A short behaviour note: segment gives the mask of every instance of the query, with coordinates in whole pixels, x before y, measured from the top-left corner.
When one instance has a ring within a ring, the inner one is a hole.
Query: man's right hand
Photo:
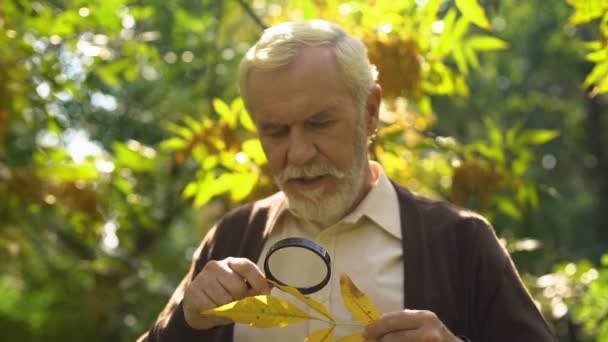
[[[219,325],[231,324],[231,319],[221,317],[202,315],[201,312],[250,296],[270,294],[271,287],[267,282],[263,274],[256,264],[245,258],[234,258],[230,257],[219,261],[213,260],[208,262],[185,290],[183,301],[183,309],[186,322],[194,329],[209,329]]]

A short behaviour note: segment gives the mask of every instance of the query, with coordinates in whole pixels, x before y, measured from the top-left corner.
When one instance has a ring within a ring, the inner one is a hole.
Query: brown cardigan
[[[500,245],[490,224],[479,216],[444,202],[427,199],[414,194],[399,185],[394,184],[398,195],[403,236],[404,284],[404,308],[433,311],[453,333],[473,341],[518,341],[522,342],[557,341],[554,337],[521,281],[509,255]],[[222,221],[208,233],[198,250],[190,269],[149,332],[141,336],[138,341],[206,341],[231,342],[233,335],[233,324],[206,330],[196,330],[189,327],[185,321],[181,304],[184,289],[201,270],[208,260],[219,260],[229,257],[245,257],[257,263],[266,238],[264,231],[269,208],[250,204],[232,211],[224,217]]]

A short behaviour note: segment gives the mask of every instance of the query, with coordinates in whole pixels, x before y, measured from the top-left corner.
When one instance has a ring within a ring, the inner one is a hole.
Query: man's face
[[[287,196],[291,209],[304,218],[326,225],[333,224],[347,213],[360,195],[369,178],[366,144],[368,130],[376,121],[363,113],[367,108],[359,108],[343,83],[335,58],[330,47],[303,47],[290,65],[269,71],[254,70],[249,76],[248,84],[251,114],[256,123],[261,141],[272,173],[279,186]]]

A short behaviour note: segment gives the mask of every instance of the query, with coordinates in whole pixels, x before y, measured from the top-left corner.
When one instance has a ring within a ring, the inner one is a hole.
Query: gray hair
[[[377,77],[376,68],[369,61],[365,45],[358,39],[348,35],[340,26],[323,20],[313,20],[300,22],[286,22],[266,29],[259,40],[247,53],[240,63],[239,72],[239,82],[240,92],[247,109],[251,112],[247,89],[248,76],[252,70],[271,70],[289,64],[297,54],[299,49],[305,46],[313,46],[328,45],[332,47],[334,52],[345,84],[360,109],[364,106]]]

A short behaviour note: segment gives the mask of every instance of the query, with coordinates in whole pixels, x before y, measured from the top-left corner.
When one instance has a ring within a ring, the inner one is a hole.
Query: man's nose
[[[317,153],[317,148],[315,144],[311,139],[301,132],[293,131],[290,138],[288,153],[288,160],[289,164],[296,166],[303,166],[309,163],[313,160]]]

